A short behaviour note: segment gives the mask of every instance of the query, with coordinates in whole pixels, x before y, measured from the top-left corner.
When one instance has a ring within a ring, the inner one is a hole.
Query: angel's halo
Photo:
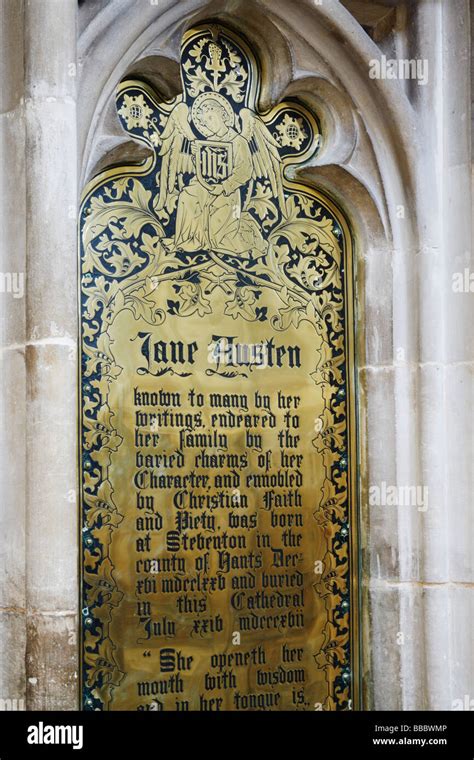
[[[235,120],[234,112],[229,102],[224,96],[217,93],[209,92],[204,92],[197,96],[193,104],[191,111],[191,117],[194,124],[200,133],[206,137],[211,137],[214,133],[208,127],[205,122],[204,112],[206,103],[213,104],[214,108],[217,104],[225,113],[225,122],[228,127],[233,127]]]

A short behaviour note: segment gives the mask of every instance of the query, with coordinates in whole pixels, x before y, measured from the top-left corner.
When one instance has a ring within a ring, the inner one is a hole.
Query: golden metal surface
[[[201,26],[184,35],[182,55],[183,95],[163,104],[145,82],[126,80],[117,90],[117,110],[125,130],[155,151],[142,167],[118,167],[102,173],[86,187],[81,212],[81,389],[80,393],[82,582],[82,683],[85,709],[120,710],[285,710],[350,709],[358,705],[358,657],[357,518],[352,263],[352,240],[346,220],[334,203],[315,189],[287,179],[284,167],[305,161],[319,148],[318,120],[298,101],[283,102],[264,115],[257,112],[260,69],[246,42],[225,28]]]

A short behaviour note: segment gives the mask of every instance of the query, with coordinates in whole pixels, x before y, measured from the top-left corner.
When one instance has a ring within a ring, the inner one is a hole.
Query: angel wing
[[[269,180],[274,197],[278,198],[282,212],[286,217],[286,204],[283,190],[281,158],[278,150],[279,146],[261,119],[253,113],[250,109],[244,108],[240,113],[242,125],[242,135],[249,141],[255,175]]]
[[[193,171],[193,166],[189,142],[195,139],[189,123],[189,109],[185,102],[181,102],[174,107],[169,116],[165,127],[161,135],[161,146],[158,154],[162,157],[160,173],[158,178],[159,186],[159,196],[155,207],[157,211],[163,209],[169,195],[174,192],[178,174],[189,171]]]

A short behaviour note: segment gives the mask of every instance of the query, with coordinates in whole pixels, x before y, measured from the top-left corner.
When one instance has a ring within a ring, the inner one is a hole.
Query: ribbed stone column
[[[425,244],[420,253],[419,299],[422,315],[420,334],[420,398],[419,407],[423,480],[429,487],[429,507],[422,520],[422,567],[421,571],[424,623],[423,649],[426,671],[426,700],[422,707],[448,711],[474,693],[474,656],[472,650],[472,634],[474,618],[474,559],[472,549],[474,537],[473,480],[474,332],[474,294],[457,286],[466,269],[473,273],[472,238],[470,71],[470,12],[468,0],[454,0],[447,4],[423,0],[418,11],[419,55],[429,60],[430,80],[427,88],[418,88],[422,130],[427,159],[419,167],[418,199],[423,214],[421,222],[425,232]]]
[[[0,165],[0,240],[1,264],[0,319],[0,488],[1,497],[0,524],[0,701],[3,709],[24,709],[25,702],[26,593],[25,586],[25,477],[26,457],[25,446],[26,424],[25,319],[25,224],[25,167],[23,7],[23,0],[0,0]],[[21,284],[23,279],[23,286],[15,294],[10,286]]]
[[[77,573],[76,424],[77,244],[76,229],[77,199],[76,116],[76,0],[25,0],[25,32],[26,204],[27,224],[26,251],[28,280],[26,333],[27,403],[26,447],[27,455],[26,565],[27,573],[27,642],[26,661],[28,709],[73,709],[77,707]]]

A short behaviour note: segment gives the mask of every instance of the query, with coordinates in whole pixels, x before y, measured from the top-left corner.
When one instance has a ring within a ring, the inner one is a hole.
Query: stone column
[[[26,592],[25,583],[25,491],[26,456],[25,447],[26,423],[25,314],[24,280],[25,268],[25,166],[23,0],[0,0],[0,165],[0,248],[1,252],[0,325],[0,487],[2,505],[0,512],[0,642],[0,709],[25,709]]]
[[[465,0],[442,3],[431,0],[421,0],[411,7],[405,55],[428,65],[428,82],[424,86],[410,80],[406,86],[417,123],[409,137],[416,149],[416,160],[411,162],[415,192],[404,201],[403,219],[416,228],[412,246],[409,238],[396,240],[393,252],[393,357],[383,375],[393,375],[393,389],[380,383],[368,387],[369,435],[381,453],[369,456],[368,469],[385,474],[369,481],[420,489],[423,498],[415,504],[381,507],[384,526],[389,527],[390,512],[397,513],[397,527],[383,539],[387,550],[384,557],[371,513],[369,552],[378,562],[372,562],[369,582],[371,590],[372,704],[375,709],[450,710],[474,691],[472,633],[474,599],[472,546],[474,527],[472,506],[473,420],[473,294],[453,292],[453,274],[473,268],[471,250],[471,222],[469,78],[469,3]],[[396,442],[392,473],[388,446],[381,450],[381,442],[394,437]],[[371,426],[370,403],[380,420]],[[393,197],[388,205],[395,210]]]
[[[25,113],[26,135],[26,254],[27,276],[26,362],[27,376],[26,403],[26,445],[27,467],[26,498],[26,573],[27,641],[26,651],[27,709],[75,709],[77,705],[77,633],[78,629],[76,463],[77,234],[76,64],[76,0],[25,0]]]
[[[474,537],[473,480],[474,333],[474,295],[465,286],[464,269],[474,273],[472,249],[470,69],[470,9],[468,0],[453,0],[448,4],[421,0],[418,18],[419,54],[429,60],[430,80],[427,88],[418,88],[422,128],[429,158],[419,166],[419,200],[425,237],[419,258],[420,346],[420,392],[419,409],[423,482],[429,486],[429,508],[423,516],[420,541],[422,552],[420,593],[423,601],[423,650],[426,673],[426,693],[423,708],[447,711],[463,702],[466,695],[474,696],[474,657],[472,649],[472,634],[474,618],[474,562],[472,549]]]

